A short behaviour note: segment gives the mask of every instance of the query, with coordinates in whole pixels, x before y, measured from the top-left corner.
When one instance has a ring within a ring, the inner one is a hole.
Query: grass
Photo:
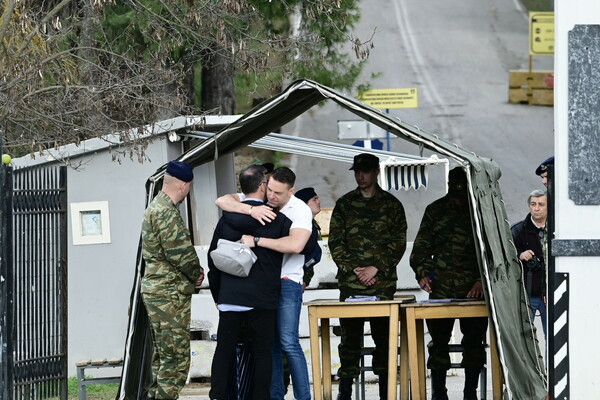
[[[86,390],[87,400],[111,400],[115,399],[118,390],[119,384],[102,384],[100,385],[87,385]],[[77,378],[73,377],[68,379],[68,396],[69,400],[78,400],[78,389]]]

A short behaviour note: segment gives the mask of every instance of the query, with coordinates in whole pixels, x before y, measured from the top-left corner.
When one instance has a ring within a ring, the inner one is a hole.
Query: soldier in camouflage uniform
[[[204,274],[187,229],[179,213],[177,206],[188,194],[193,174],[190,166],[182,162],[172,161],[168,163],[162,189],[151,202],[145,212],[142,227],[142,254],[146,264],[144,275],[141,282],[141,291],[150,322],[153,344],[152,372],[153,380],[148,393],[150,399],[177,399],[181,390],[185,384],[190,364],[190,339],[189,328],[191,309],[191,296],[203,280]]]
[[[406,247],[406,234],[407,226],[404,209],[400,201],[390,193],[383,191],[376,181],[379,171],[379,159],[371,154],[365,153],[355,156],[352,168],[358,187],[340,198],[336,203],[330,222],[329,245],[333,259],[339,269],[336,276],[340,290],[340,301],[345,301],[348,297],[358,295],[377,296],[383,300],[393,299],[397,283],[397,265],[401,259]],[[339,346],[339,353],[341,365],[338,371],[340,382],[338,400],[350,400],[351,396],[353,379],[359,375],[359,363],[364,322],[364,318],[340,318],[341,332],[341,342]],[[371,333],[376,347],[373,356],[373,369],[375,374],[379,375],[379,393],[381,399],[387,399],[387,376],[389,337],[389,318],[370,318]]]
[[[468,202],[467,179],[462,167],[456,167],[449,173],[449,191],[447,195],[429,205],[424,214],[411,254],[410,263],[421,288],[429,293],[429,299],[462,298],[483,298],[483,291],[476,253]],[[460,318],[460,327],[463,334],[462,344],[464,348],[462,365],[465,369],[465,378],[464,400],[475,400],[479,374],[485,362],[485,353],[483,342],[487,327],[487,318]],[[428,366],[431,370],[433,400],[447,400],[446,382],[446,372],[450,367],[450,361],[448,345],[455,319],[433,319],[426,321],[432,340],[429,346]]]

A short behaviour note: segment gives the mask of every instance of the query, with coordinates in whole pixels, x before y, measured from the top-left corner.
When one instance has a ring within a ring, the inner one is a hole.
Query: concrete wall
[[[569,32],[573,31],[575,25],[600,25],[600,2],[596,0],[555,0],[555,43],[555,116],[556,232],[556,239],[560,241],[573,239],[596,240],[600,239],[600,205],[578,205],[569,197],[569,173],[573,160],[569,158],[569,74],[574,71],[569,71]],[[568,325],[569,339],[568,346],[561,349],[557,358],[559,360],[566,356],[569,361],[570,399],[599,398],[600,377],[597,373],[597,361],[600,357],[600,347],[592,345],[597,340],[595,335],[600,329],[600,320],[595,314],[595,310],[600,309],[600,298],[597,294],[597,284],[600,280],[600,256],[597,245],[594,254],[587,256],[560,256],[556,258],[556,272],[568,273],[570,286],[569,295]],[[598,146],[599,125],[591,125],[586,133],[590,146]],[[597,64],[578,78],[598,82],[599,70],[600,66]],[[598,188],[597,176],[591,175],[586,177],[589,181],[589,188],[597,192]],[[596,41],[589,50],[592,54],[600,52],[600,43]],[[597,153],[590,161],[598,169]],[[565,385],[565,380],[557,385],[558,390]],[[598,118],[598,111],[588,110]],[[597,83],[593,90],[598,91]]]

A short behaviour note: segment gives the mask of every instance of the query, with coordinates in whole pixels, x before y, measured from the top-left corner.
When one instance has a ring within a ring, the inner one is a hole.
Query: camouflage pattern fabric
[[[329,247],[334,261],[338,266],[337,278],[340,291],[340,302],[353,295],[373,295],[385,300],[392,299],[396,290],[397,278],[397,266],[406,248],[406,232],[407,226],[404,209],[400,201],[390,194],[378,187],[375,195],[370,198],[364,198],[358,188],[341,197],[336,203],[330,222]],[[337,374],[343,378],[356,378],[360,371],[359,366],[360,354],[365,318],[345,318],[340,320],[341,331],[341,341],[338,348],[341,364]],[[387,374],[387,367],[389,322],[388,318],[370,318],[371,334],[376,346],[373,358],[374,374]],[[376,275],[377,281],[373,286],[368,287],[360,283],[354,271],[356,267],[375,266],[378,270]]]
[[[200,274],[200,263],[189,234],[177,208],[162,190],[153,200],[145,211],[142,227],[142,254],[146,264],[141,284],[141,291],[150,322],[154,352],[152,362],[153,382],[149,390],[149,396],[158,399],[176,399],[184,386],[190,365],[190,339],[189,328],[191,309],[191,295],[194,291],[195,282]]]
[[[196,252],[191,241],[190,235],[180,215],[178,210],[167,195],[161,191],[153,200],[145,212],[142,227],[142,254],[146,264],[144,276],[142,280],[142,293],[168,293],[175,290],[183,294],[192,294],[194,290],[194,285],[200,274],[200,263]]]
[[[469,207],[457,207],[449,195],[435,201],[426,208],[410,257],[410,263],[418,282],[425,277],[430,277],[432,293],[428,296],[432,299],[451,298],[465,298],[475,283],[481,280],[477,260]],[[462,344],[464,348],[462,364],[464,368],[481,368],[485,361],[485,353],[483,341],[487,326],[487,318],[467,318],[459,320],[463,335]],[[428,369],[450,369],[450,359],[448,351],[448,345],[455,319],[437,319],[426,321],[432,340],[429,346]]]
[[[434,299],[449,298],[464,298],[476,282],[481,280],[479,271],[469,210],[468,206],[460,208],[454,205],[450,197],[446,196],[435,201],[426,208],[418,233],[415,240],[410,258],[410,264],[415,273],[415,277],[417,281],[429,276],[432,281],[430,298]]]
[[[352,295],[376,295],[383,299],[392,299],[396,290],[397,276],[396,268],[406,248],[406,234],[407,226],[405,212],[401,202],[391,194],[384,191],[380,187],[371,198],[364,198],[358,188],[341,197],[336,203],[331,217],[329,238],[328,242],[332,257],[337,266],[338,271],[336,276],[340,290],[340,301]],[[367,287],[361,284],[354,272],[355,267],[375,266],[379,270],[376,276],[377,280],[373,286]]]
[[[464,318],[459,320],[460,329],[463,334],[461,344],[463,347],[461,366],[464,368],[481,369],[486,361],[486,354],[483,344],[488,324],[488,318]],[[426,366],[430,369],[437,369],[446,370],[450,369],[451,363],[448,344],[450,340],[455,319],[430,319],[425,321],[432,339],[428,346],[428,351],[429,355]]]
[[[362,346],[365,318],[340,318],[341,336],[341,340],[338,349],[340,360],[340,367],[337,373],[338,377],[343,378],[355,378],[359,376],[360,370],[359,362],[361,349]],[[373,352],[372,366],[374,374],[379,375],[387,375],[388,367],[389,318],[381,317],[369,318],[370,329],[372,338],[375,344],[375,348]]]
[[[158,295],[146,293],[143,294],[143,300],[148,313],[151,326],[152,339],[154,351],[151,365],[153,378],[153,382],[148,391],[150,398],[163,399],[177,399],[181,390],[185,385],[190,365],[190,334],[189,330],[191,305],[191,296],[175,291],[169,294],[162,294]]]

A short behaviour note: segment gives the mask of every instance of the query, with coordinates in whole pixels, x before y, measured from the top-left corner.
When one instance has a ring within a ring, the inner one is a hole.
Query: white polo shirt
[[[291,196],[288,202],[280,211],[292,221],[291,229],[305,229],[312,233],[312,221],[313,217],[309,206],[301,200],[294,196]],[[284,254],[283,259],[281,275],[281,279],[289,279],[301,284],[303,279],[304,271],[303,269],[305,256],[301,254]]]

